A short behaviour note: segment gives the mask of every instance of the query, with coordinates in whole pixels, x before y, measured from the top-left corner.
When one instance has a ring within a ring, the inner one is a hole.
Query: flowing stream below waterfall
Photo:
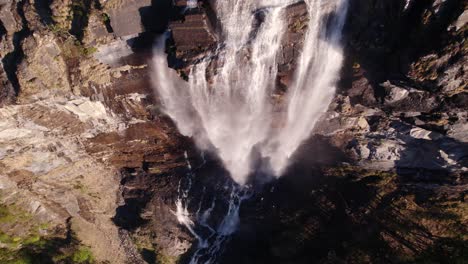
[[[293,80],[284,96],[283,111],[279,117],[273,114],[273,101],[271,97],[275,89],[278,70],[277,61],[286,27],[285,9],[295,1],[273,0],[232,0],[228,1],[217,1],[214,8],[221,27],[219,34],[220,40],[217,48],[202,59],[192,67],[186,83],[175,72],[167,67],[167,56],[165,52],[166,36],[162,36],[155,44],[153,59],[153,83],[163,105],[165,113],[173,119],[182,135],[192,137],[200,149],[217,155],[234,181],[224,187],[230,189],[225,216],[216,226],[210,226],[207,221],[216,205],[216,200],[204,211],[189,212],[190,192],[196,171],[187,159],[188,173],[186,178],[180,183],[175,215],[180,223],[184,225],[199,242],[190,263],[213,263],[222,249],[222,245],[237,228],[239,221],[239,208],[243,200],[249,197],[249,175],[260,172],[278,177],[283,174],[289,163],[290,159],[301,143],[309,137],[317,121],[325,111],[333,98],[343,59],[341,44],[341,33],[347,12],[348,0],[306,0],[309,18],[301,54],[299,54]]]
[[[186,227],[197,240],[197,244],[196,249],[189,263],[193,264],[200,263],[214,263],[219,254],[221,253],[223,244],[229,239],[229,236],[235,232],[239,222],[239,212],[240,206],[243,200],[248,199],[251,195],[251,189],[247,186],[240,186],[233,182],[226,182],[224,185],[225,190],[229,193],[227,201],[226,212],[220,221],[215,221],[217,226],[210,225],[212,213],[216,206],[221,206],[222,201],[217,203],[216,197],[212,197],[207,206],[203,206],[204,198],[200,199],[196,212],[192,213],[189,212],[190,196],[193,186],[192,184],[195,179],[198,170],[205,165],[205,160],[198,168],[193,168],[188,158],[187,151],[185,155],[188,171],[185,178],[181,179],[178,190],[178,197],[176,203],[176,211],[174,213],[180,223]],[[203,190],[203,197],[206,191],[207,190]]]

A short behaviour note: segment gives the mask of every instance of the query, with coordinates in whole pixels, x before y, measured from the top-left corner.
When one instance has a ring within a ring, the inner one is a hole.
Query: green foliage
[[[110,16],[106,13],[102,13],[101,18],[102,18],[102,22],[105,23],[111,22],[110,21]]]
[[[97,48],[93,47],[84,47],[82,52],[84,56],[88,56],[87,57],[92,55],[93,54],[97,52]]]
[[[14,204],[12,205],[0,205],[0,264],[18,264],[41,263],[65,263],[90,264],[95,262],[91,252],[90,248],[82,245],[73,233],[68,237],[62,237],[63,233],[59,232],[60,235],[51,231],[48,223],[35,222],[32,216]],[[43,231],[50,230],[47,232]]]
[[[97,52],[97,48],[93,47],[86,46],[84,45],[72,35],[68,35],[67,39],[62,43],[61,47],[62,51],[62,55],[67,59],[77,59],[81,57],[89,57],[96,52]],[[81,189],[80,184],[81,183],[76,183],[78,184],[74,184],[74,188],[77,189]]]
[[[91,252],[89,248],[82,246],[80,247],[79,247],[77,251],[75,251],[71,257],[72,261],[75,263],[92,263],[93,261],[93,257]]]
[[[58,263],[89,264],[94,263],[94,258],[89,248],[78,244],[77,240],[68,241],[67,239],[48,237],[42,237],[37,234],[32,234],[25,238],[15,237],[11,237],[3,233],[0,235],[2,244],[4,244],[4,248],[0,248],[0,263],[12,264],[45,263]]]
[[[13,214],[11,214],[9,208],[4,205],[0,205],[0,223],[12,223],[15,218]]]
[[[292,24],[291,29],[292,31],[298,33],[296,32],[301,32],[303,30],[307,27],[307,21],[303,20],[298,20],[296,21],[295,21],[293,25]]]
[[[97,48],[93,47],[88,47],[82,44],[80,41],[76,40],[74,42],[75,47],[80,55],[84,57],[88,57],[97,52]]]
[[[29,221],[31,217],[32,216],[14,205],[5,206],[7,205],[0,205],[0,226],[1,224],[10,223],[20,223]]]
[[[171,256],[164,254],[163,254],[160,252],[159,251],[156,255],[156,263],[161,264],[173,264],[177,263],[178,259],[178,257]]]
[[[60,36],[68,36],[69,34],[67,29],[63,27],[58,24],[51,24],[49,25],[48,26],[50,31],[54,33],[55,35]]]
[[[20,253],[18,254],[12,254],[12,252],[7,252],[7,251],[3,249],[1,250],[0,251],[0,261],[1,259],[2,263],[9,264],[30,264],[34,263],[33,258],[29,255]]]

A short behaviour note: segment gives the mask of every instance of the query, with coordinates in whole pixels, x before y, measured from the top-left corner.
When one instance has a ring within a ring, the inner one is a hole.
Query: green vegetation
[[[97,52],[97,48],[93,47],[82,47],[82,50],[81,51],[84,56],[88,57]]]
[[[159,251],[156,255],[156,263],[161,264],[173,264],[177,263],[178,259],[178,257],[170,256],[163,254],[160,252]]]
[[[62,51],[65,57],[71,58],[83,56],[84,57],[88,57],[97,52],[97,48],[93,47],[89,47],[84,45],[67,31],[68,30],[62,27],[57,24],[49,25],[49,30],[62,39]]]
[[[388,183],[393,179],[395,179],[397,175],[394,171],[388,171],[368,170],[355,166],[348,165],[350,166],[341,166],[327,169],[326,174],[330,176],[341,177],[349,177],[358,181],[370,181],[367,183],[372,183],[378,185],[384,185]],[[371,181],[372,178],[375,181]]]
[[[54,33],[55,35],[60,36],[68,36],[69,34],[67,29],[62,26],[58,24],[51,24],[48,26],[50,31]]]
[[[89,248],[87,247],[81,246],[71,255],[71,259],[72,259],[74,263],[92,263],[93,261],[93,257],[91,252]]]
[[[155,246],[152,242],[150,238],[155,235],[152,233],[148,233],[144,234],[137,234],[139,235],[133,234],[132,239],[134,244],[137,248],[142,257],[147,263],[168,264],[173,264],[178,263],[180,257],[170,256],[159,250]]]
[[[14,205],[0,205],[0,227],[4,224],[15,224],[27,222],[31,219],[31,215]]]
[[[80,263],[87,264],[94,263],[94,259],[89,248],[81,245],[73,234],[69,237],[63,237],[63,232],[50,228],[50,224],[46,223],[39,223],[35,222],[31,215],[15,205],[0,205],[0,263],[11,264],[60,263],[69,264]]]
[[[67,39],[62,43],[62,53],[64,57],[70,59],[84,57],[88,57],[97,52],[97,48],[93,47],[88,47],[83,44],[73,36],[72,35],[68,35]]]
[[[104,13],[102,13],[102,17],[101,15],[102,21],[104,24],[110,22],[110,16],[108,14]]]
[[[303,31],[307,26],[308,22],[307,20],[296,20],[292,26],[291,24],[291,31],[296,33],[299,32]]]

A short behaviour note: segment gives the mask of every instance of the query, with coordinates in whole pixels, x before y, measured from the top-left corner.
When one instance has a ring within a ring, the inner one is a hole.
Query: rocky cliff
[[[190,232],[178,223],[173,213],[180,183],[187,175],[186,159],[195,164],[205,164],[195,184],[200,187],[193,194],[193,210],[209,196],[215,196],[225,180],[223,171],[215,157],[202,157],[191,140],[180,136],[171,121],[161,112],[158,98],[151,88],[148,63],[154,38],[170,27],[172,36],[168,44],[168,63],[184,80],[191,66],[222,40],[213,1],[199,1],[198,7],[186,10],[187,1],[111,0],[0,0],[0,259],[3,264],[19,260],[25,263],[184,263],[195,241]],[[338,93],[310,139],[300,149],[289,173],[276,182],[260,186],[256,195],[241,208],[242,224],[221,259],[220,263],[462,263],[466,258],[467,209],[466,204],[468,160],[467,87],[467,0],[410,1],[352,0],[345,28],[345,65],[342,71]],[[307,13],[304,3],[299,2],[287,7],[288,31],[283,41],[275,92],[272,96],[280,112],[282,96],[288,87],[307,24]]]

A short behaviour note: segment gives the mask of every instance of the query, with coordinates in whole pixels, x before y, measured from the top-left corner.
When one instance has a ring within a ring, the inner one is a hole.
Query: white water
[[[333,97],[338,74],[342,64],[341,33],[347,10],[347,0],[306,0],[310,18],[302,52],[298,60],[298,64],[292,84],[288,89],[285,102],[287,111],[281,121],[273,118],[271,96],[275,88],[277,69],[277,59],[286,28],[285,7],[295,1],[273,0],[225,0],[216,2],[216,11],[222,26],[221,42],[216,51],[210,54],[191,69],[188,83],[183,81],[167,67],[167,60],[164,51],[165,38],[161,38],[155,46],[153,61],[153,81],[164,107],[164,111],[175,121],[181,133],[194,138],[200,148],[217,153],[235,181],[241,185],[245,184],[252,169],[252,154],[254,150],[267,160],[276,176],[280,176],[288,165],[291,157],[303,141],[309,137],[317,121],[326,110]]]
[[[189,211],[189,205],[191,201],[189,195],[192,190],[192,184],[195,176],[198,169],[205,165],[203,164],[198,167],[193,169],[186,153],[185,154],[188,172],[186,177],[180,181],[178,191],[178,197],[176,201],[176,211],[172,213],[176,216],[179,223],[185,226],[196,239],[198,243],[189,263],[192,264],[202,263],[206,264],[215,263],[216,259],[222,250],[222,246],[237,229],[239,222],[239,209],[242,201],[250,197],[250,191],[248,187],[234,184],[226,185],[225,188],[230,189],[230,195],[228,202],[226,213],[217,226],[210,226],[209,222],[213,209],[217,206],[215,198],[210,202],[210,206],[202,211],[202,207],[204,200],[201,196],[196,213],[192,215]]]

